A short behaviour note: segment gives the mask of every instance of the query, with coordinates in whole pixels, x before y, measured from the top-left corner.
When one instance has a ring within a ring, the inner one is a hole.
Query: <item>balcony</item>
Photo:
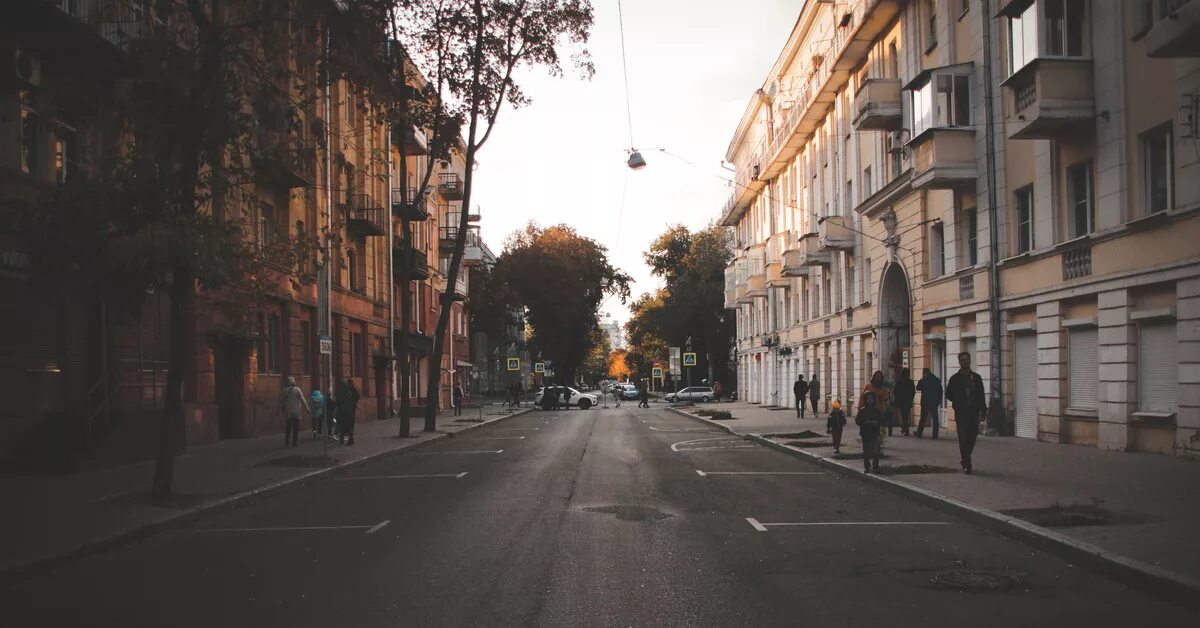
[[[388,232],[387,215],[383,207],[368,194],[353,194],[344,205],[347,217],[347,230],[349,235],[354,238],[377,236],[386,236]]]
[[[409,278],[413,280],[421,280],[428,279],[429,275],[428,260],[425,252],[415,248],[403,246],[401,238],[395,237],[393,243],[393,272],[398,279],[404,270],[408,270]]]
[[[747,291],[749,297],[768,297],[766,280],[765,257],[765,247],[758,245],[757,248],[753,248],[747,255]]]
[[[906,146],[912,151],[913,175],[911,184],[914,189],[950,189],[974,185],[976,181],[975,151],[975,132],[972,128],[949,127],[934,127],[926,130],[912,139]]]
[[[469,289],[468,270],[460,266],[456,279],[455,285],[451,295],[453,300],[460,301],[465,300],[468,296]],[[449,265],[450,259],[444,257],[439,264],[439,270],[443,276],[449,277]]]
[[[393,215],[405,221],[422,221],[428,219],[429,215],[426,196],[414,188],[407,188],[407,196],[401,193],[406,191],[398,188],[391,191],[391,206]]]
[[[768,287],[780,287],[789,285],[789,278],[782,273],[784,253],[791,245],[792,236],[790,231],[784,231],[773,235],[768,238],[766,250],[766,282]]]
[[[1011,139],[1054,139],[1071,136],[1083,125],[1089,123],[1095,116],[1092,60],[1080,58],[1035,58],[1001,83],[1006,91],[1008,116],[1006,120],[1007,137]]]
[[[855,96],[855,114],[852,123],[854,129],[858,131],[871,130],[890,131],[900,129],[902,122],[901,95],[901,83],[899,79],[870,78],[861,86]]]
[[[1200,0],[1157,0],[1157,20],[1144,37],[1148,56],[1158,58],[1200,57]]]
[[[843,250],[854,250],[856,235],[851,226],[851,218],[844,216],[827,216],[819,219],[818,224],[818,247],[819,251]]]
[[[724,273],[725,282],[724,297],[724,309],[737,309],[737,289],[738,285],[737,276],[737,267],[735,262],[726,267]]]
[[[406,346],[409,352],[419,354],[427,354],[432,352],[433,346],[433,342],[432,338],[419,331],[412,331],[405,333],[398,329],[393,331],[395,344],[397,347]]]
[[[795,248],[786,252],[784,265],[786,269],[792,269],[816,266],[827,266],[831,264],[832,258],[830,251],[821,251],[819,247],[819,236],[816,232],[801,235]],[[789,276],[800,276],[798,273]]]
[[[393,128],[393,143],[400,148],[403,155],[408,156],[429,155],[428,140],[423,130],[413,127]]]
[[[316,179],[316,152],[301,138],[278,131],[258,136],[259,149],[251,160],[255,173],[256,180],[265,185],[283,189],[304,188],[314,186]]]
[[[437,189],[439,193],[447,200],[457,201],[462,200],[464,192],[463,182],[457,173],[440,173]]]
[[[463,257],[462,260],[463,265],[470,267],[480,265],[483,261],[483,250],[484,246],[478,229],[471,229],[467,231]]]

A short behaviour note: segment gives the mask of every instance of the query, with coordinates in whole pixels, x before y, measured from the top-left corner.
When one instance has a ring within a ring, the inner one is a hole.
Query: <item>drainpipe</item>
[[[323,245],[325,260],[321,267],[318,282],[319,327],[323,336],[328,337],[332,336],[332,326],[331,297],[333,252],[331,248],[335,238],[332,205],[331,155],[333,150],[332,121],[332,80],[326,75],[323,104],[324,132],[325,147],[324,156],[325,220],[326,232]],[[335,388],[332,381],[333,373],[333,357],[331,353],[323,356],[323,384],[331,394]],[[326,35],[325,52],[329,54],[328,31]]]
[[[394,270],[394,249],[395,227],[391,206],[393,185],[391,167],[391,135],[390,124],[384,130],[385,166],[385,186],[384,195],[388,220],[387,252],[388,260],[387,268],[388,302],[389,355],[390,387],[389,412],[394,416],[396,411],[394,404],[398,396],[396,360],[395,329],[395,302],[396,288]]]
[[[1007,420],[1002,401],[1001,326],[999,300],[1000,285],[997,262],[999,252],[997,179],[996,175],[994,102],[992,68],[992,25],[989,19],[991,13],[989,0],[983,0],[980,15],[983,22],[982,28],[985,59],[983,64],[984,80],[986,151],[986,170],[988,185],[990,255],[988,265],[989,287],[990,341],[990,384],[991,396],[987,421],[989,435],[1007,431]]]

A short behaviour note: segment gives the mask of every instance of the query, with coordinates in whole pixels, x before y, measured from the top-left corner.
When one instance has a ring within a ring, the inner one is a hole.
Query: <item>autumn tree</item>
[[[610,352],[608,359],[608,377],[618,381],[626,381],[630,376],[631,372],[626,360],[627,350],[621,349],[617,349]]]

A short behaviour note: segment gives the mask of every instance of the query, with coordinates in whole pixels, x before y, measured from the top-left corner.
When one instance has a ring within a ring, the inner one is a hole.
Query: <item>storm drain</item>
[[[1043,527],[1056,528],[1111,525],[1116,524],[1136,524],[1149,522],[1152,520],[1140,515],[1111,511],[1092,504],[1087,505],[1053,506],[1038,508],[1002,510],[1002,513]]]
[[[1000,592],[1024,587],[1024,582],[1019,575],[1009,573],[954,570],[939,572],[930,578],[930,582],[942,588],[951,590],[973,592]]]
[[[609,506],[584,508],[583,510],[587,512],[610,514],[614,515],[618,519],[624,521],[656,521],[672,517],[673,515],[646,506],[626,505],[613,505]]]

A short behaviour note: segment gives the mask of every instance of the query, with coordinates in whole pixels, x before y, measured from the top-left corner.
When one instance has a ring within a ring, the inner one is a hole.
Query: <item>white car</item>
[[[585,410],[599,403],[599,397],[594,394],[581,392],[571,387],[565,387],[570,392],[570,403],[577,406],[581,409]],[[546,388],[542,388],[535,392],[534,401],[535,406],[541,407],[543,398]],[[562,401],[561,391],[564,387],[559,386],[551,386],[550,389],[558,393],[560,402]]]
[[[709,402],[715,398],[715,393],[711,387],[687,387],[675,393],[670,393],[664,397],[668,402],[689,401],[694,401]]]

